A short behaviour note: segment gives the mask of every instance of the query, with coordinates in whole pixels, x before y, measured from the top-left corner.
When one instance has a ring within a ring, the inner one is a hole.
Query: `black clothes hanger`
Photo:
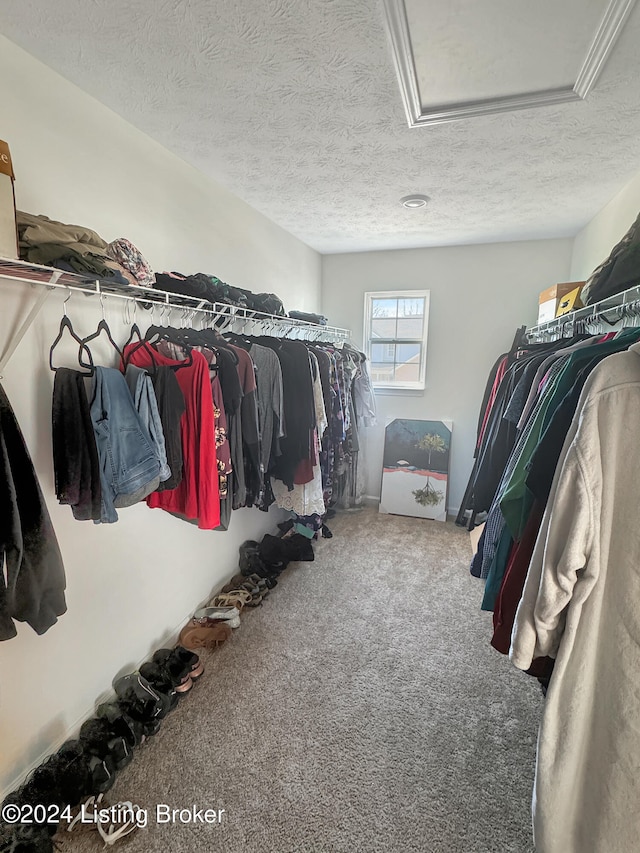
[[[143,336],[139,327],[137,323],[133,323],[130,333],[129,337],[123,346],[123,350],[129,345],[133,342],[134,335],[137,335],[139,343],[143,341]]]
[[[88,371],[87,375],[92,376],[95,370],[92,354],[82,338],[74,331],[71,321],[65,312],[61,320],[58,334],[55,339],[50,348],[49,357],[49,365],[51,370],[55,372],[58,368],[54,367],[53,362],[53,353],[55,348],[62,338],[65,329],[67,329],[72,337],[79,345],[78,360],[81,367]],[[87,354],[88,358],[88,362],[82,361],[82,354],[84,350]]]
[[[109,341],[112,345],[121,359],[122,357],[122,352],[114,340],[107,322],[103,317],[99,323],[96,332],[82,339],[82,343],[89,352],[87,344],[92,341],[98,338],[103,331],[105,332]]]
[[[132,355],[140,349],[145,349],[151,358],[154,372],[158,366],[159,366],[155,358],[155,351],[152,345],[143,338],[143,339],[130,350],[124,354],[122,359],[123,371],[125,371],[130,361]]]
[[[150,326],[141,341],[132,348],[122,359],[125,369],[130,360],[131,356],[140,349],[144,348],[149,354],[154,365],[154,368],[158,366],[154,356],[154,349],[153,344],[163,340],[176,343],[185,347],[188,356],[186,360],[176,365],[171,365],[171,369],[176,371],[184,367],[190,367],[193,363],[193,357],[191,347],[178,339],[179,330],[170,327],[154,326]],[[157,337],[156,341],[152,340]]]
[[[222,349],[233,357],[234,363],[237,364],[239,360],[238,356],[233,350],[230,344],[217,330],[207,328],[201,331],[201,334],[204,346]]]
[[[206,339],[202,333],[202,331],[191,327],[186,327],[179,330],[179,337],[181,341],[188,346],[199,346],[209,348],[211,348],[211,342]]]
[[[252,344],[256,342],[256,337],[233,332],[227,332],[225,335],[226,340],[230,343],[249,351],[251,350]]]

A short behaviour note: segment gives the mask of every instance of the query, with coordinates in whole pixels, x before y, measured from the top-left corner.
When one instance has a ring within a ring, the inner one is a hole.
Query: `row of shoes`
[[[241,623],[240,614],[245,607],[256,607],[260,605],[275,585],[275,581],[268,581],[256,575],[252,575],[248,577],[236,577],[228,584],[204,607],[196,611],[193,617],[180,634],[180,643],[185,647],[191,649],[205,648],[211,649],[223,643],[231,636],[233,629],[239,628]]]
[[[204,665],[193,649],[211,649],[225,642],[240,625],[240,615],[245,609],[258,607],[276,586],[278,577],[291,562],[314,561],[313,547],[308,537],[287,528],[281,536],[265,535],[261,542],[248,540],[240,546],[239,571],[213,598],[207,606],[197,611],[181,633],[178,646],[173,649],[160,649],[135,672],[117,679],[114,684],[116,700],[99,705],[95,717],[83,723],[77,739],[68,741],[52,756],[32,773],[28,780],[1,804],[58,806],[62,809],[89,802],[97,803],[114,783],[116,774],[132,760],[135,749],[158,732],[162,721],[177,705],[204,673]],[[73,829],[76,824],[72,820],[67,826],[43,823],[0,825],[0,853],[51,853],[54,849],[53,836],[57,830]],[[106,828],[105,845],[117,840],[128,827]]]
[[[88,797],[99,797],[111,788],[118,772],[130,763],[136,748],[158,732],[162,719],[175,708],[180,700],[204,674],[204,666],[196,653],[180,646],[170,649],[159,649],[138,671],[119,678],[114,683],[116,698],[99,706],[94,717],[84,722],[76,739],[68,741],[33,772],[24,784],[5,799],[0,810],[10,804],[22,809],[27,806],[44,806],[46,814],[40,814],[42,808],[33,812],[33,824],[0,825],[0,853],[51,853],[54,849],[53,835],[66,830],[65,823],[46,822],[51,813],[46,807],[61,810],[76,807]]]
[[[298,532],[284,536],[274,536],[267,534],[260,543],[254,540],[247,540],[239,548],[239,572],[202,608],[196,611],[193,617],[181,632],[179,642],[188,649],[212,649],[224,643],[231,635],[233,630],[240,627],[240,614],[245,609],[259,606],[277,584],[277,578],[291,562],[308,561],[314,560],[313,548],[309,539]]]

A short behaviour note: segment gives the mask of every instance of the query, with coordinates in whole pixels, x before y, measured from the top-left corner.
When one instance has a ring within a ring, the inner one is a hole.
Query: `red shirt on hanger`
[[[125,347],[124,361],[146,369],[160,364],[177,368],[176,377],[184,396],[186,409],[181,419],[181,429],[183,456],[183,479],[175,489],[152,493],[146,500],[149,507],[160,508],[198,522],[198,527],[202,529],[214,529],[220,525],[220,502],[216,450],[214,408],[207,360],[200,352],[192,351],[192,365],[170,358],[147,344],[143,346],[135,343]]]

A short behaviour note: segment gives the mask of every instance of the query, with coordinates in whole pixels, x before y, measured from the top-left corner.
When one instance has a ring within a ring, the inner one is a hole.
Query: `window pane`
[[[379,344],[373,343],[371,347],[371,361],[378,363],[385,363],[394,364],[396,357],[396,346],[393,344]]]
[[[370,361],[370,370],[374,387],[418,387],[423,380],[427,356],[425,337],[427,330],[429,310],[428,292],[410,291],[409,292],[366,294],[369,327],[365,332]]]
[[[421,346],[420,344],[398,344],[396,347],[396,361],[398,365],[409,362],[420,364]]]
[[[423,297],[400,299],[398,299],[398,317],[415,317],[424,315],[424,299]]]
[[[397,319],[397,332],[396,337],[402,339],[419,339],[423,337],[423,318],[410,319]]]
[[[372,362],[370,366],[372,382],[387,383],[393,382],[394,368],[393,364],[376,363]]]
[[[396,365],[394,378],[396,382],[415,382],[419,381],[419,363],[408,363],[406,364],[400,364]]]
[[[397,317],[397,311],[398,299],[378,299],[374,298],[372,301],[372,310],[371,314],[373,318],[380,317]]]
[[[372,324],[371,335],[372,339],[379,338],[396,338],[396,319],[373,319]],[[418,335],[419,338],[422,335]]]

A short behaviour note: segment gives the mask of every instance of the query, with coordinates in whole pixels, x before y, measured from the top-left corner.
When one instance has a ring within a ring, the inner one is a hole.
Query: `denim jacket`
[[[164,482],[171,477],[171,470],[167,462],[165,439],[159,412],[157,400],[152,381],[147,371],[134,365],[130,364],[126,367],[125,378],[133,399],[135,407],[143,423],[147,430],[158,459],[160,468],[159,474],[160,482]]]
[[[93,398],[90,409],[95,432],[101,471],[102,501],[101,522],[110,523],[118,520],[116,506],[123,506],[142,499],[157,488],[159,480],[160,465],[149,435],[135,408],[132,397],[124,377],[118,370],[111,368],[95,367]]]

